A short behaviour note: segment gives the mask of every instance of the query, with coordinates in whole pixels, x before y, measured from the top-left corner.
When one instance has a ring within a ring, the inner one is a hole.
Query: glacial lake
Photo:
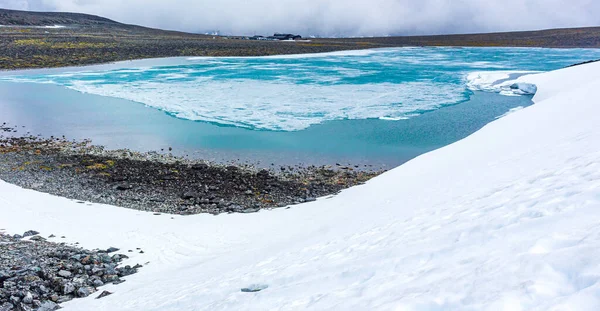
[[[552,70],[600,57],[600,50],[576,49],[481,48],[398,48],[295,56],[231,58],[173,58],[134,61],[85,67],[6,72],[0,73],[0,122],[8,122],[34,134],[65,136],[71,139],[90,139],[111,149],[126,148],[141,151],[166,151],[171,147],[174,154],[219,162],[240,161],[267,167],[273,164],[358,165],[362,167],[391,168],[419,155],[462,139],[501,116],[532,104],[531,95],[519,95],[472,77],[489,75],[507,79],[530,73]]]

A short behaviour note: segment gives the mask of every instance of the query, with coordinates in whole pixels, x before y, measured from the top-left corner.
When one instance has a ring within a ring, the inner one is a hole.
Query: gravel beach
[[[361,170],[351,167],[290,166],[267,169],[258,169],[248,165],[231,165],[215,164],[154,152],[142,153],[129,150],[107,150],[88,141],[76,142],[60,138],[43,138],[31,136],[14,136],[16,129],[3,124],[0,136],[0,179],[19,186],[84,202],[102,203],[152,212],[185,215],[204,213],[218,214],[223,213],[250,213],[265,209],[281,207],[312,201],[317,198],[335,194],[344,189],[364,182],[381,173]]]

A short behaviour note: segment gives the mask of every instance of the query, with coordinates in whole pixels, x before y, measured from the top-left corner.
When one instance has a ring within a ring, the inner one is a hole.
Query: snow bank
[[[153,214],[101,205],[86,205],[20,188],[0,181],[0,227],[14,233],[34,228],[44,234],[66,235],[68,239],[89,248],[114,246],[125,250],[140,247],[145,253],[132,255],[131,262],[149,263],[137,274],[111,290],[116,293],[98,301],[91,297],[66,303],[65,310],[297,310],[596,310],[600,309],[600,169],[600,137],[598,95],[600,88],[600,62],[544,74],[519,77],[518,82],[537,85],[536,104],[495,121],[464,140],[417,158],[361,186],[349,189],[335,197],[322,199],[302,206],[247,215],[194,216],[186,217]],[[245,293],[240,290],[253,284],[267,285],[268,289],[255,293]]]

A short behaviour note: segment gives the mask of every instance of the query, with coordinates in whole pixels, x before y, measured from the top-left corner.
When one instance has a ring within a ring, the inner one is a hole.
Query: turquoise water
[[[176,153],[220,161],[240,159],[265,164],[328,164],[343,162],[388,167],[397,165],[415,156],[463,138],[511,109],[524,107],[531,104],[531,96],[501,96],[492,84],[480,85],[481,81],[469,78],[474,72],[482,72],[478,77],[500,72],[499,79],[513,77],[532,71],[547,71],[584,61],[600,58],[600,50],[571,49],[473,48],[401,48],[312,55],[251,58],[178,58],[124,62],[90,67],[0,73],[0,113],[4,120],[46,135],[66,135],[72,138],[91,138],[97,143],[115,148],[126,147],[141,150],[158,150],[173,147]]]

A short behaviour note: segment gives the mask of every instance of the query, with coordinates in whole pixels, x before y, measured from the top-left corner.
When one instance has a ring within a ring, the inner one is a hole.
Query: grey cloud
[[[428,34],[519,30],[600,25],[600,0],[511,0],[497,1],[475,0],[261,0],[246,1],[240,0],[169,0],[0,0],[0,7],[37,10],[81,12],[100,15],[123,22],[155,27],[196,32],[213,31],[218,30],[226,34],[268,34],[274,32],[291,32],[324,36],[364,36],[410,34]]]

